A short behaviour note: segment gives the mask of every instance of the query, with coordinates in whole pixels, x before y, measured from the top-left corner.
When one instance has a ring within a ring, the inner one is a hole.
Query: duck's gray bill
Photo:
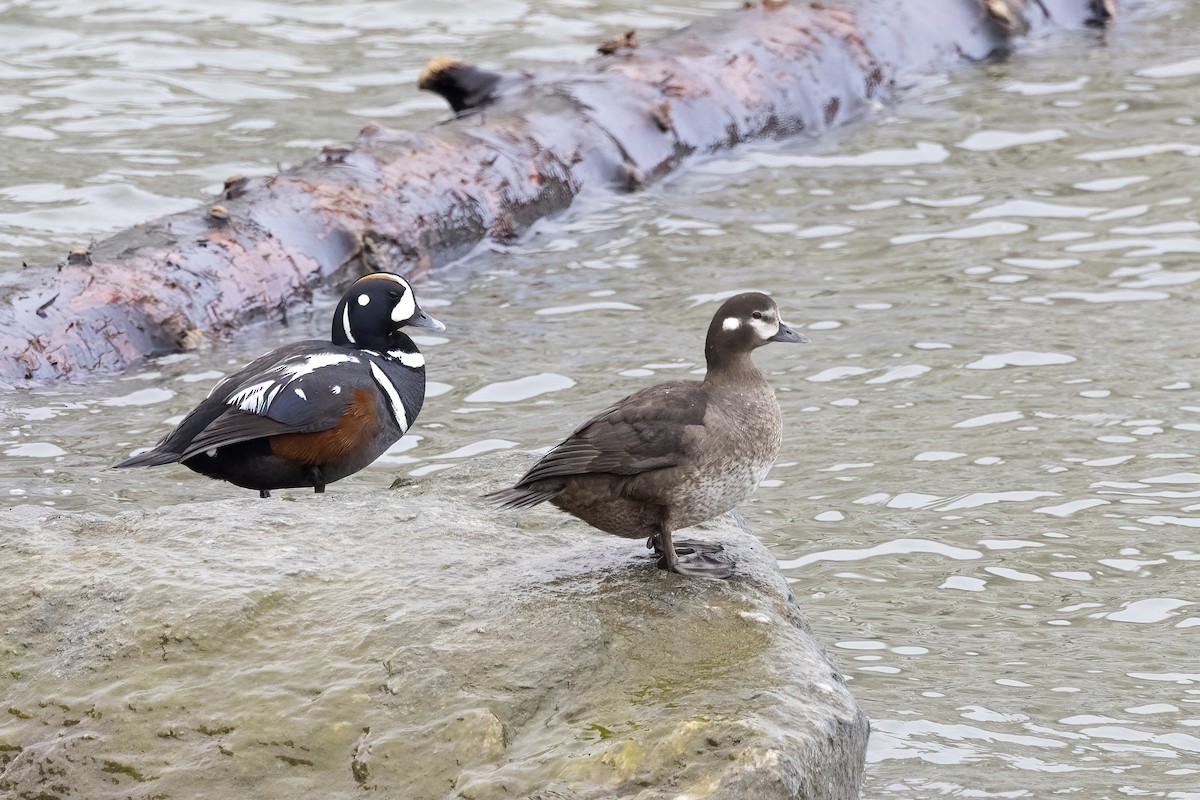
[[[780,324],[779,332],[767,340],[769,341],[791,343],[807,343],[811,341],[808,337],[793,330],[786,325]]]

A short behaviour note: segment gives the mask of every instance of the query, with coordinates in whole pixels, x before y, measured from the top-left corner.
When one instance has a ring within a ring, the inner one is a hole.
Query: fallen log
[[[898,75],[964,60],[977,61],[1005,54],[1017,35],[1105,24],[1114,11],[1112,0],[848,0],[836,3],[763,0],[640,45],[633,31],[602,46],[605,54],[581,65],[535,74],[493,74],[450,59],[434,63],[422,78],[422,87],[444,95],[458,117],[421,133],[403,132],[369,123],[352,143],[324,148],[315,159],[274,176],[229,179],[217,204],[147,222],[88,248],[78,248],[56,267],[30,268],[5,275],[0,313],[0,382],[18,383],[120,370],[146,356],[191,347],[206,336],[222,336],[258,318],[277,317],[319,285],[340,283],[379,267],[415,276],[461,257],[484,240],[509,241],[542,217],[562,211],[584,190],[634,190],[672,171],[694,153],[711,153],[754,138],[811,135],[861,117],[892,90]]]

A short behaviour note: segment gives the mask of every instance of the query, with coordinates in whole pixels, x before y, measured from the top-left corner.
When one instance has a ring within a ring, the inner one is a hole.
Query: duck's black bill
[[[791,343],[807,343],[811,341],[808,337],[793,330],[786,325],[780,324],[779,331],[767,341]]]

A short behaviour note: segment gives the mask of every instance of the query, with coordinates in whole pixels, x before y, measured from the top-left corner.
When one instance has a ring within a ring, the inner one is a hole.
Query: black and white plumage
[[[419,308],[411,285],[401,276],[379,271],[360,278],[345,292],[333,314],[331,341],[309,340],[272,350],[216,384],[205,399],[155,447],[116,464],[117,468],[179,463],[201,474],[260,491],[265,498],[272,489],[312,486],[319,493],[329,484],[365,468],[405,434],[421,410],[425,392],[425,359],[402,328],[415,327],[444,330],[444,326]]]
[[[673,531],[700,523],[731,509],[751,495],[777,458],[782,436],[782,413],[773,391],[750,357],[753,350],[770,342],[802,343],[809,340],[782,323],[774,300],[762,293],[743,293],[724,301],[709,326],[705,349],[708,370],[703,381],[673,381],[650,386],[627,397],[583,424],[532,467],[512,488],[492,493],[485,498],[508,508],[526,508],[547,501],[603,531],[623,537],[644,538],[659,554],[658,566],[677,573],[722,578],[732,575],[732,566],[719,555],[720,547],[693,543],[673,543]]]

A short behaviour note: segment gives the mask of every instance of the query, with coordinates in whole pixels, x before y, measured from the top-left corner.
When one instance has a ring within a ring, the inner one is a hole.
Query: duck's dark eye
[[[762,319],[763,315],[761,311],[757,311],[752,312],[752,318],[757,319]]]
[[[393,299],[397,299],[401,296],[401,292],[397,290],[389,290],[389,297]]]

